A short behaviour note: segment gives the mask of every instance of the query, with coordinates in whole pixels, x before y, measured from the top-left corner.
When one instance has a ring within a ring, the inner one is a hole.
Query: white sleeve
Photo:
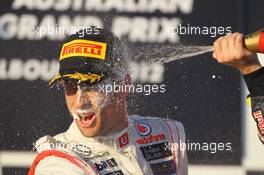
[[[180,157],[179,161],[180,165],[179,170],[179,175],[188,175],[188,161],[186,151],[186,148],[187,150],[186,146],[184,147],[185,149],[180,149],[180,154],[179,158]],[[180,122],[176,122],[177,127],[179,128],[180,142],[185,144],[186,145],[187,145],[186,142],[186,136],[183,124]]]
[[[188,175],[188,161],[186,151],[184,151],[183,156],[181,158],[180,163],[181,161],[181,166],[179,168],[179,174],[182,175]]]
[[[67,160],[68,159],[61,158],[54,156],[50,156],[40,161],[35,170],[35,175],[85,175],[85,174],[81,168]]]

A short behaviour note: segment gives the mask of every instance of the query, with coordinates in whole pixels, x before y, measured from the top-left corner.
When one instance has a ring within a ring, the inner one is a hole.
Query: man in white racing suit
[[[68,109],[74,120],[67,131],[53,137],[49,136],[45,136],[39,139],[35,144],[38,154],[29,171],[28,175],[92,175],[96,174],[105,175],[188,175],[187,160],[185,148],[185,133],[182,123],[172,120],[152,117],[128,116],[126,108],[126,98],[131,87],[131,78],[126,72],[125,50],[118,38],[110,32],[99,28],[92,28],[92,33],[83,30],[69,37],[62,46],[60,50],[59,60],[60,66],[59,74],[51,80],[50,86],[59,85],[63,86]],[[117,83],[121,88],[117,91],[113,92],[113,83]]]
[[[176,148],[170,149],[170,143],[175,143],[177,144],[184,143],[185,138],[183,126],[178,122],[156,118],[133,116],[129,116],[129,122],[128,127],[114,135],[108,136],[101,136],[90,138],[83,136],[75,122],[73,122],[69,129],[65,132],[54,137],[47,136],[40,139],[36,145],[38,150],[40,159],[35,159],[40,162],[36,165],[35,174],[39,175],[42,174],[85,174],[117,174],[115,175],[130,174],[136,175],[145,174],[149,175],[154,174],[187,174],[187,159],[184,151]],[[67,156],[58,156],[53,154],[49,154],[49,150],[54,150],[54,146],[58,152],[59,151],[65,154]],[[71,163],[71,159],[77,160]],[[43,154],[50,155],[42,157]]]
[[[129,75],[125,73],[126,68],[123,63],[124,52],[118,39],[111,33],[99,28],[99,34],[83,34],[84,32],[77,33],[69,38],[62,47],[59,58],[60,62],[60,72],[50,83],[51,87],[54,83],[59,83],[63,85],[68,108],[74,120],[69,129],[65,132],[54,137],[48,136],[43,137],[37,141],[36,146],[39,153],[32,165],[28,175],[56,174],[54,175],[74,175],[95,174],[106,175],[173,175],[183,175],[188,174],[187,167],[187,160],[185,148],[185,136],[184,129],[181,123],[172,120],[134,116],[128,116],[126,109],[126,97],[128,93],[127,89],[113,93],[106,93],[103,89],[116,82],[120,85],[131,85],[131,80]],[[243,46],[243,35],[236,33],[218,39],[214,44],[214,50],[213,57],[219,62],[237,68],[243,74],[248,74],[257,70],[261,67],[255,55],[247,50]],[[123,76],[119,76],[120,71]]]

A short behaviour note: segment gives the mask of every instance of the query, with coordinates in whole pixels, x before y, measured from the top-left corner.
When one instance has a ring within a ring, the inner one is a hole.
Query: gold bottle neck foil
[[[246,35],[245,39],[244,40],[245,47],[250,51],[253,52],[261,52],[259,47],[260,35],[261,31],[263,34],[264,30],[262,30],[264,29],[260,30],[256,32]]]

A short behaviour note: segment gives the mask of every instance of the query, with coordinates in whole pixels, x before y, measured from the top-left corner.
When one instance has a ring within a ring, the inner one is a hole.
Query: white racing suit
[[[187,164],[187,159],[185,149],[185,134],[183,126],[181,123],[173,120],[150,117],[128,116],[128,127],[113,136],[88,138],[83,136],[75,122],[72,123],[70,127],[66,132],[56,135],[55,137],[47,136],[40,138],[35,145],[39,154],[35,159],[29,171],[29,175],[93,175],[97,174],[102,175],[188,175]]]

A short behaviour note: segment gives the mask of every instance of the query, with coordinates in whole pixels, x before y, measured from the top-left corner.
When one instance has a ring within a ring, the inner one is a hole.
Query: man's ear
[[[127,85],[131,85],[132,84],[132,80],[130,75],[128,74],[127,73],[124,79],[125,84]]]
[[[125,102],[126,100],[126,98],[130,92],[128,91],[130,91],[130,87],[132,84],[132,80],[130,75],[128,74],[127,73],[121,82],[121,87],[120,89],[122,90],[117,93],[115,93],[119,100]]]

